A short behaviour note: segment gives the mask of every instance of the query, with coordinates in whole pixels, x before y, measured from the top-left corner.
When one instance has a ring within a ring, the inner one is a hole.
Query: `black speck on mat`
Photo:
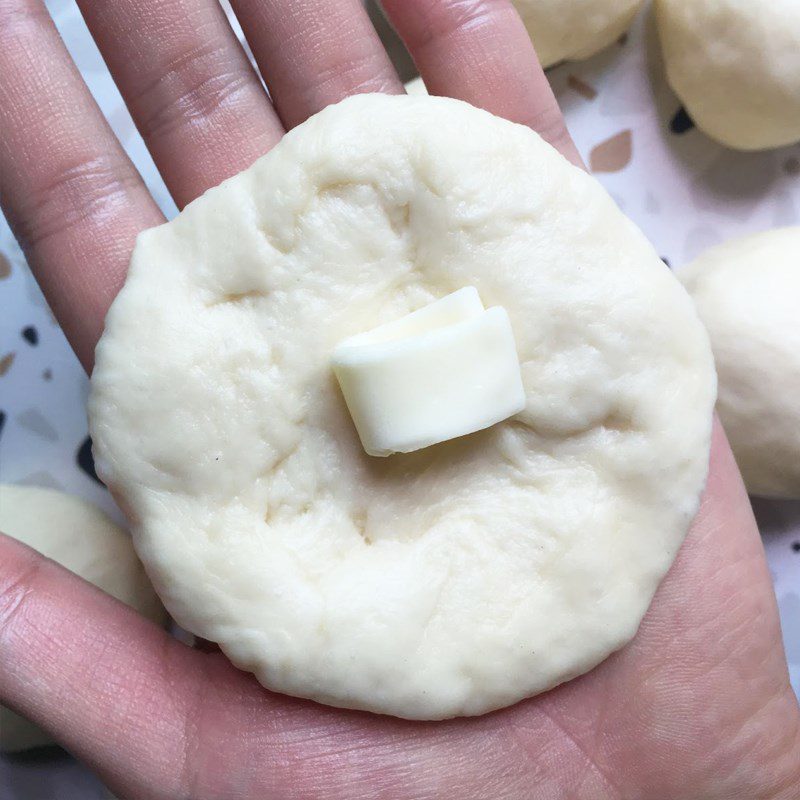
[[[669,126],[671,132],[677,135],[681,135],[691,130],[695,127],[695,124],[684,107],[681,107],[676,113],[672,119]]]
[[[31,325],[24,327],[21,333],[22,337],[31,345],[34,346],[38,345],[39,339],[39,335],[37,330],[35,326]]]
[[[96,474],[92,452],[92,444],[91,437],[87,436],[78,449],[76,455],[76,461],[80,469],[87,475],[99,484],[104,485]]]

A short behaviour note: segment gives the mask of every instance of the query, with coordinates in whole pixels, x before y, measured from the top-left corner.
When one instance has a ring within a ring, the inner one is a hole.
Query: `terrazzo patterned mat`
[[[682,265],[709,246],[734,236],[800,221],[800,146],[766,154],[737,154],[717,146],[699,133],[664,83],[648,15],[642,15],[633,31],[613,49],[585,63],[562,65],[549,73],[581,153],[624,211],[642,228],[668,263]],[[0,219],[0,479],[4,481],[56,487],[88,498],[121,521],[121,516],[93,471],[85,414],[88,381],[50,313],[4,221]],[[84,77],[163,210],[170,216],[176,211],[71,0],[50,0],[49,5],[60,30]],[[756,501],[755,506],[775,583],[795,691],[800,692],[800,503]],[[108,796],[93,777],[59,750],[54,749],[0,760],[0,800],[92,800]]]

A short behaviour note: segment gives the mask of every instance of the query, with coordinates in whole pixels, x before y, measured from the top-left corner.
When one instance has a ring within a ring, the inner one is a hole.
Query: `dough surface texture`
[[[800,140],[800,2],[796,0],[656,0],[656,14],[668,81],[700,129],[724,145],[740,150],[760,150],[780,147]]]
[[[758,495],[800,499],[800,316],[800,226],[771,231],[732,241],[711,249],[678,273],[693,297],[699,313],[709,333],[719,376],[718,410],[749,492]]]
[[[330,107],[287,134],[270,154],[188,206],[174,221],[139,236],[126,284],[108,315],[92,381],[90,416],[98,469],[130,515],[138,549],[164,603],[182,626],[219,644],[232,661],[272,689],[336,705],[425,719],[477,714],[515,702],[587,670],[632,638],[696,511],[707,468],[715,377],[708,339],[685,290],[594,179],[571,165],[532,131],[449,98],[361,95]],[[475,286],[485,305],[506,308],[514,332],[527,399],[525,411],[487,430],[413,453],[378,459],[364,453],[329,364],[336,343],[413,311],[464,286]]]
[[[134,551],[130,537],[103,512],[87,501],[55,490],[26,486],[0,485],[0,531],[24,543],[79,575],[156,622],[164,622],[164,611]],[[15,752],[51,743],[49,736],[37,726],[0,705],[0,751]]]
[[[630,26],[644,0],[512,0],[524,22],[533,42],[542,65],[547,67],[565,60],[584,60],[613,44]]]

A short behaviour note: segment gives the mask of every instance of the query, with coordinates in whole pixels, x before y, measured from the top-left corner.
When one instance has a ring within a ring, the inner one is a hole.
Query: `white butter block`
[[[365,451],[372,456],[385,456],[399,452],[409,452],[487,428],[523,410],[525,397],[514,338],[507,312],[501,306],[485,310],[475,287],[466,287],[402,318],[341,342],[333,352],[332,365]]]

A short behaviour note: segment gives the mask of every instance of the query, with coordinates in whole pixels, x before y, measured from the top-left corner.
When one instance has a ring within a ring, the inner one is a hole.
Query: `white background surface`
[[[694,129],[677,136],[668,127],[680,105],[663,82],[648,16],[642,15],[628,41],[587,62],[560,66],[549,73],[578,145],[587,162],[606,162],[606,170],[596,174],[626,213],[636,221],[671,265],[679,267],[710,245],[734,236],[800,221],[800,146],[763,154],[738,154],[716,145]],[[50,314],[4,221],[0,218],[0,251],[11,261],[11,273],[0,282],[0,359],[13,353],[13,360],[0,380],[0,408],[7,414],[0,438],[0,481],[55,485],[91,500],[118,515],[105,489],[76,466],[76,452],[87,436],[85,403],[89,383]],[[176,211],[73,4],[68,0],[51,0],[48,5],[87,83],[163,209],[170,216]],[[778,597],[795,691],[800,688],[800,503],[755,502]],[[0,800],[79,797],[83,800],[102,796],[98,783],[64,756],[51,751],[0,762]],[[40,342],[34,347],[20,333],[32,324],[37,330]],[[575,77],[596,92],[575,89]]]

